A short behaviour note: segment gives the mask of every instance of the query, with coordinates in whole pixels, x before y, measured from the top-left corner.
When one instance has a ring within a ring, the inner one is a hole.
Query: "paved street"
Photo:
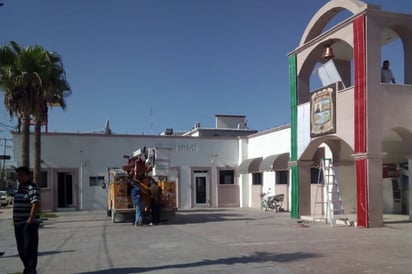
[[[172,221],[153,227],[134,227],[129,223],[121,223],[113,224],[103,211],[83,212],[67,212],[57,213],[58,217],[46,220],[44,228],[40,229],[39,265],[38,269],[40,274],[81,273],[195,273],[283,273],[410,273],[412,268],[412,223],[388,223],[382,228],[367,229],[339,226],[332,228],[325,224],[310,224],[303,226],[290,218],[288,213],[263,212],[255,209],[205,209],[180,211]],[[18,273],[22,271],[22,265],[17,255],[11,221],[11,209],[0,208],[0,249],[7,253],[0,259],[0,273]]]

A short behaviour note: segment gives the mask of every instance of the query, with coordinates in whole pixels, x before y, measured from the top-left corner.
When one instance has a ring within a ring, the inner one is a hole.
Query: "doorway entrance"
[[[57,181],[58,203],[58,208],[70,208],[74,207],[73,186],[72,174],[64,172],[58,172],[57,177]]]
[[[208,172],[206,171],[194,171],[194,206],[197,207],[209,207],[209,179]]]

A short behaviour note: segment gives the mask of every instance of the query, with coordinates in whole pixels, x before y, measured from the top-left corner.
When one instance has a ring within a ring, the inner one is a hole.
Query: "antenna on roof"
[[[150,110],[150,130],[153,135],[153,122],[154,124],[153,119],[153,108],[151,105]]]
[[[112,134],[112,132],[110,128],[109,121],[109,119],[107,119],[105,125],[104,134],[108,134],[106,135]]]

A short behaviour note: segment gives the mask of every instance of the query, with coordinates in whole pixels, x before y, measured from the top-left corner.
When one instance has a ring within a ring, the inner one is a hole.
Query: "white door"
[[[194,171],[194,181],[193,185],[194,197],[194,206],[197,207],[209,207],[209,199],[210,201],[209,194],[209,184],[208,173],[204,171]]]

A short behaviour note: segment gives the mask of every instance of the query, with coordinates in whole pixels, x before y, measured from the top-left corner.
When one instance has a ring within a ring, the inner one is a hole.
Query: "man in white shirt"
[[[386,59],[383,63],[381,70],[381,82],[386,83],[394,83],[395,85],[395,79],[391,70],[389,67],[390,66],[390,62],[387,60]]]

